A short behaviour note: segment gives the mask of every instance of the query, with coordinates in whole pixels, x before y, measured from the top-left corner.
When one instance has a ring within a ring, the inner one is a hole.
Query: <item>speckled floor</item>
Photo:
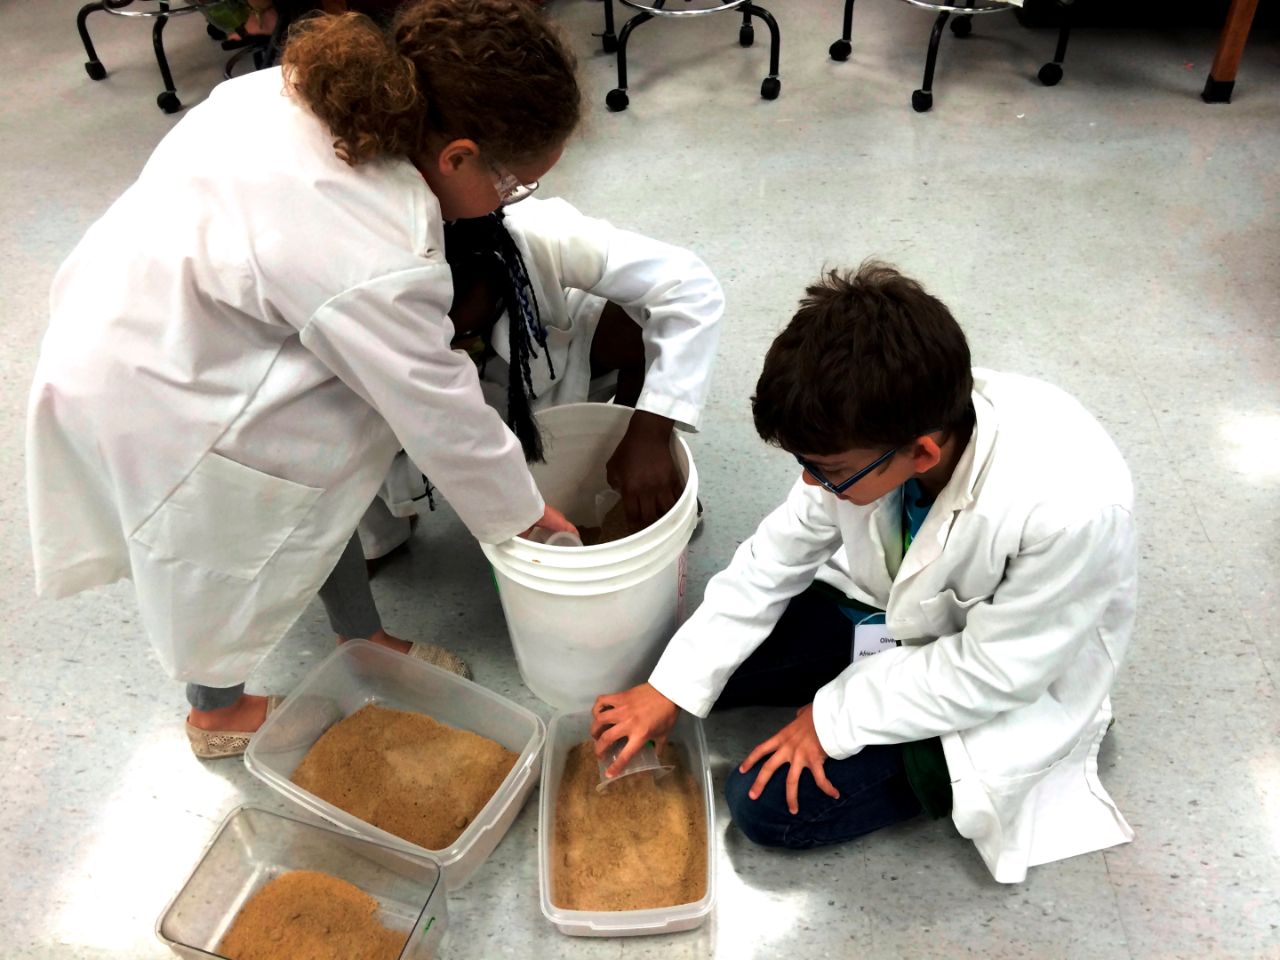
[[[1025,885],[998,887],[949,823],[915,823],[842,847],[797,856],[752,848],[720,816],[719,906],[702,930],[661,939],[571,941],[554,933],[537,907],[534,801],[471,884],[450,898],[451,957],[877,957],[1280,957],[1280,369],[1280,66],[1274,34],[1260,33],[1247,50],[1234,105],[1207,107],[1198,98],[1215,38],[1208,30],[1079,31],[1060,87],[1045,89],[1031,79],[1053,41],[1006,16],[982,18],[971,40],[944,42],[932,114],[910,111],[931,18],[901,3],[860,3],[853,61],[826,59],[840,16],[834,0],[772,0],[784,32],[781,99],[761,101],[765,48],[739,49],[734,16],[649,25],[635,36],[629,112],[604,111],[613,61],[596,50],[601,7],[591,0],[552,0],[551,9],[578,43],[593,104],[586,127],[544,186],[594,214],[698,249],[724,280],[730,304],[707,426],[694,445],[709,517],[690,557],[693,596],[785,489],[794,467],[754,439],[746,402],[765,347],[817,270],[879,254],[918,276],[954,308],[981,364],[1041,375],[1075,392],[1102,418],[1131,460],[1141,507],[1143,590],[1138,632],[1114,699],[1119,722],[1103,755],[1103,778],[1138,833],[1133,845],[1034,870]],[[162,958],[153,923],[222,817],[245,800],[285,808],[236,761],[202,765],[190,755],[182,731],[182,690],[165,679],[140,635],[128,584],[52,605],[33,600],[21,467],[22,415],[52,272],[84,229],[124,187],[173,120],[156,110],[157,78],[144,28],[97,14],[93,27],[111,77],[96,85],[83,75],[71,0],[0,0],[5,96],[0,105],[0,289],[3,293],[0,513],[0,927],[4,958]],[[446,510],[420,526],[410,557],[375,582],[387,625],[403,635],[443,639],[472,662],[478,681],[547,715],[520,683],[482,557]],[[332,648],[317,604],[263,664],[253,688],[283,692]],[[194,105],[217,77],[222,57],[195,16],[172,23],[169,44],[183,100]],[[783,714],[737,712],[707,723],[717,781]]]

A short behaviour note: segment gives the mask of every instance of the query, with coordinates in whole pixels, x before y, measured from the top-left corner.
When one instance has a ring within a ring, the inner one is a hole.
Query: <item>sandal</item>
[[[446,649],[436,644],[419,642],[414,641],[406,655],[420,660],[460,676],[467,680],[473,680],[472,671],[466,662]]]
[[[204,730],[186,722],[186,731],[191,748],[196,757],[207,760],[244,755],[254,732],[233,732]],[[283,701],[284,697],[275,695],[267,697],[266,717],[269,717],[274,709]]]

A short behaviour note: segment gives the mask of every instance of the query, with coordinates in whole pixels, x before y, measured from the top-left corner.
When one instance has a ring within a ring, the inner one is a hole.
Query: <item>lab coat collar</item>
[[[921,571],[941,555],[956,516],[975,501],[975,492],[990,462],[997,431],[997,419],[995,409],[976,387],[972,395],[975,417],[972,435],[953,472],[952,476],[931,507],[923,525],[905,555],[894,583],[895,587]],[[900,490],[893,499],[900,511]]]

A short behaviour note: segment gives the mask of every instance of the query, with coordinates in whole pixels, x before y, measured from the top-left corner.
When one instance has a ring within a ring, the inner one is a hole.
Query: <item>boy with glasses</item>
[[[789,495],[709,584],[702,605],[672,640],[647,684],[596,700],[592,731],[599,753],[621,738],[628,742],[610,772],[619,772],[639,745],[668,733],[680,707],[704,717],[712,706],[796,705],[796,718],[753,750],[728,777],[726,796],[734,822],[757,843],[794,848],[841,842],[920,814],[951,816],[959,832],[972,840],[997,881],[1020,882],[1028,867],[1126,842],[1133,833],[1097,779],[1097,752],[1111,719],[1109,694],[1132,628],[1136,592],[1131,478],[1118,450],[1097,422],[1074,400],[1053,386],[1023,377],[972,369],[966,338],[944,304],[886,264],[866,263],[854,274],[831,273],[809,289],[794,319],[770,347],[752,404],[758,434],[796,456],[804,471]]]

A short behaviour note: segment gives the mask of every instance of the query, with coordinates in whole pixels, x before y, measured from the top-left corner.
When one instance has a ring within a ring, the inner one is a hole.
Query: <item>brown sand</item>
[[[358,818],[429,850],[442,850],[453,843],[499,787],[519,757],[492,740],[442,724],[423,714],[393,710],[370,704],[328,729],[308,752],[292,775],[292,782]]]
[[[645,529],[645,525],[632,525],[627,519],[624,506],[620,501],[603,517],[601,526],[579,526],[579,536],[585,546],[611,542],[619,540]]]
[[[326,874],[312,871],[291,871],[271,880],[247,901],[218,947],[218,952],[234,960],[398,960],[408,934],[387,929],[376,919],[377,901],[352,884]]]
[[[706,894],[706,825],[702,799],[696,779],[687,771],[680,753],[668,744],[661,758],[676,769],[656,781],[650,773],[621,778],[598,792],[598,767],[591,740],[573,747],[568,756],[557,801],[552,871],[553,902],[561,908],[600,911],[632,910],[665,907],[698,901]]]

